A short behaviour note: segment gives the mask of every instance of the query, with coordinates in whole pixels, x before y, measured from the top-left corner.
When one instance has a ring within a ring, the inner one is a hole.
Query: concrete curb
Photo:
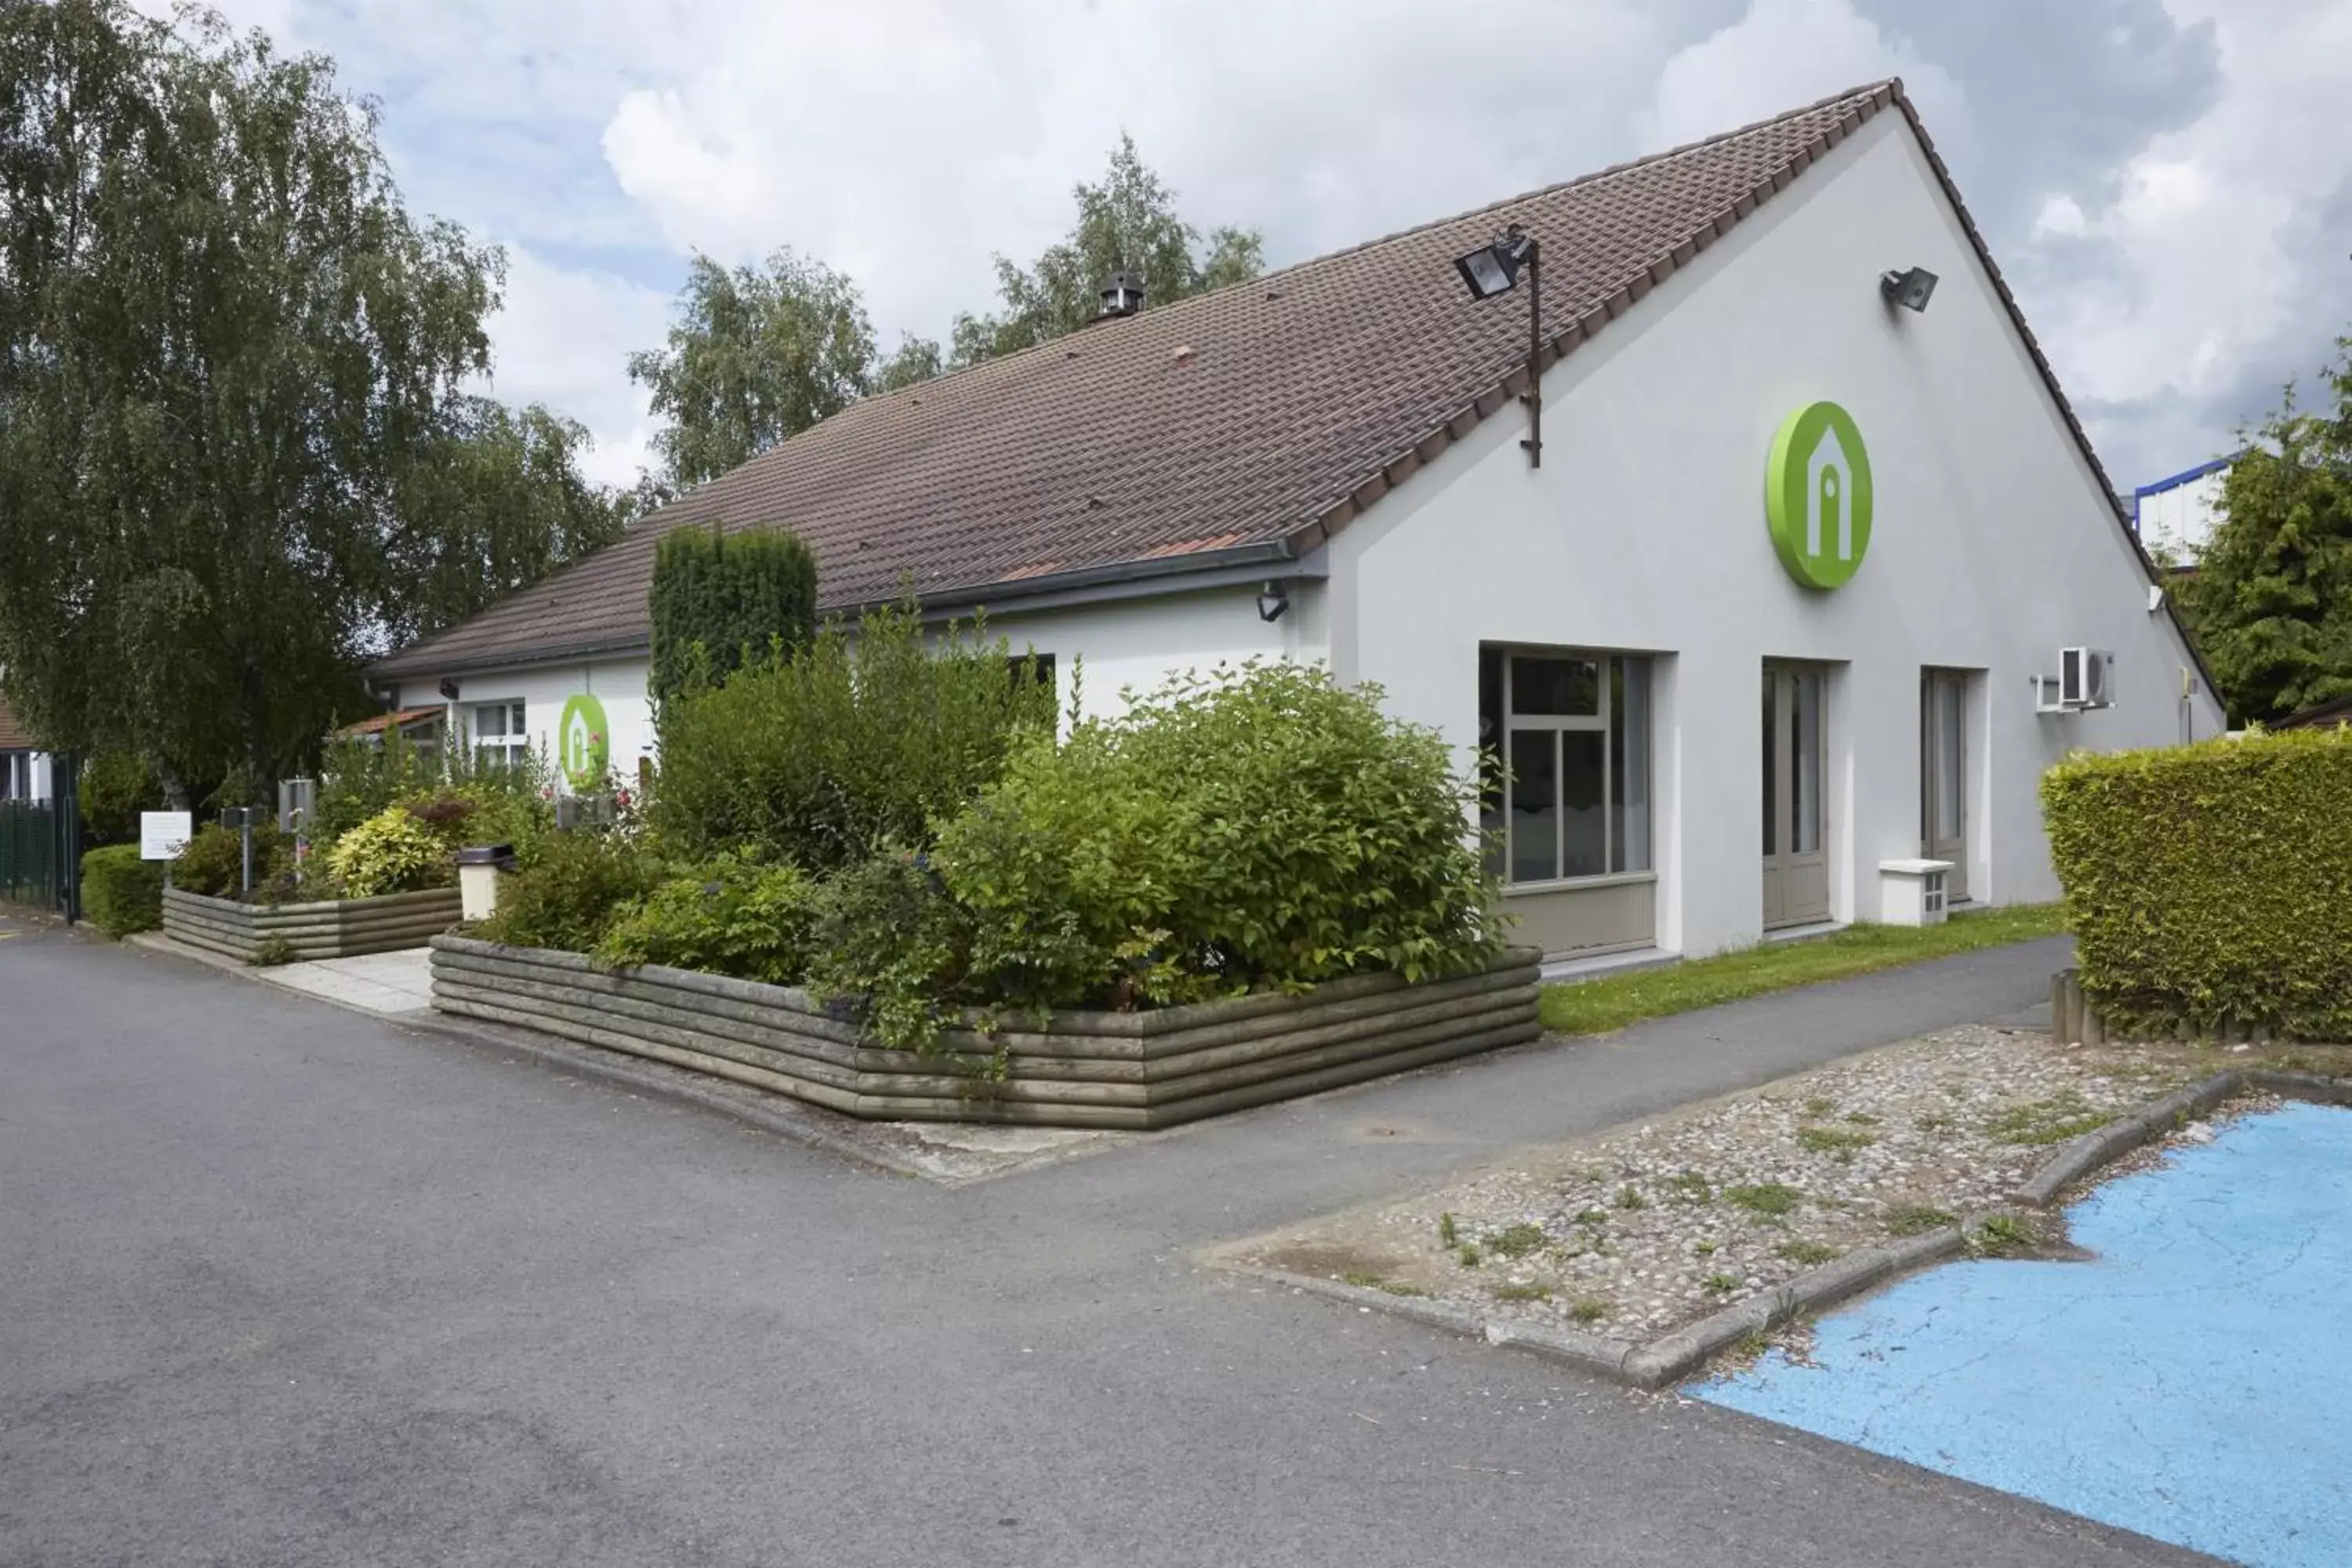
[[[1424,1298],[1399,1297],[1382,1290],[1253,1264],[1217,1260],[1217,1266],[1232,1272],[1502,1345],[1516,1345],[1639,1390],[1654,1391],[1684,1379],[1731,1345],[1911,1272],[1965,1253],[1971,1232],[2008,1211],[1992,1209],[1927,1233],[1858,1250],[1695,1322],[1647,1342],[1632,1342],[1486,1315],[1472,1308]],[[2068,1142],[2020,1186],[2012,1201],[2039,1211],[2049,1208],[2062,1191],[2107,1164],[2249,1090],[2352,1107],[2352,1079],[2260,1068],[2226,1070]]]
[[[2014,1201],[2038,1208],[2048,1208],[2061,1191],[2094,1171],[2159,1137],[2189,1118],[2202,1116],[2245,1089],[2244,1074],[2231,1068],[2067,1142],[2015,1191]]]
[[[1523,1321],[1485,1315],[1471,1308],[1251,1264],[1225,1263],[1229,1271],[1486,1341],[1489,1344],[1517,1346],[1638,1389],[1654,1391],[1684,1376],[1737,1342],[1874,1286],[1889,1277],[1955,1255],[1966,1246],[1963,1228],[1957,1224],[1928,1234],[1860,1250],[1651,1342],[1633,1342]]]

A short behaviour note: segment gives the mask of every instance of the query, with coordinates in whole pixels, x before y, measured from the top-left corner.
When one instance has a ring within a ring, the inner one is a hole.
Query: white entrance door
[[[1968,674],[1960,670],[1923,669],[1921,697],[1922,853],[1925,858],[1950,861],[1953,868],[1945,879],[1948,900],[1966,899],[1969,861],[1967,794],[1968,776],[1966,719]]]
[[[1817,668],[1768,661],[1762,674],[1762,750],[1763,925],[1769,929],[1826,920],[1830,907],[1825,841],[1823,679]]]

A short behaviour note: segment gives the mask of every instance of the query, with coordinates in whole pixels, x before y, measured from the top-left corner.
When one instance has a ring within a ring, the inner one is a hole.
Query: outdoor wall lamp
[[[1538,242],[1515,223],[1497,240],[1457,258],[1455,265],[1475,300],[1484,300],[1512,290],[1523,268],[1528,276],[1530,306],[1528,363],[1528,389],[1523,399],[1528,408],[1529,434],[1521,443],[1533,467],[1540,467],[1541,363],[1540,279]]]
[[[454,679],[444,678],[438,684],[439,694],[447,701],[456,702],[459,697],[459,686]]]
[[[1923,268],[1915,267],[1906,269],[1891,269],[1882,274],[1879,280],[1880,292],[1890,304],[1918,312],[1925,311],[1939,280],[1937,275]]]
[[[1276,581],[1269,581],[1257,597],[1256,604],[1262,621],[1271,623],[1276,621],[1287,610],[1290,603],[1286,584]]]

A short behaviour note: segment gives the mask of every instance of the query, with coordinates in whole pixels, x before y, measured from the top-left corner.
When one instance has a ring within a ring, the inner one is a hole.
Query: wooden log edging
[[[268,944],[279,943],[293,961],[330,959],[419,948],[462,918],[460,894],[453,888],[349,900],[270,906],[247,903],[166,888],[163,900],[163,931],[174,940],[247,963],[255,963]]]
[[[508,947],[446,932],[431,939],[435,1008],[445,1013],[530,1029],[773,1090],[862,1118],[1147,1130],[1316,1091],[1538,1037],[1538,952],[1510,949],[1482,973],[1411,985],[1393,974],[1355,976],[1296,995],[1265,994],[1143,1015],[1066,1012],[1012,1019],[997,1033],[952,1026],[936,1053],[923,1056],[873,1047],[857,1024],[829,1012],[803,991],[650,965],[616,973],[597,971],[580,954]]]

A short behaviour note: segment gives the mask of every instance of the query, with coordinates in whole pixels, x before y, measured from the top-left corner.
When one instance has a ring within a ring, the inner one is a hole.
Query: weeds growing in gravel
[[[1486,1237],[1486,1247],[1499,1258],[1517,1258],[1545,1246],[1549,1239],[1541,1226],[1521,1222]]]
[[[1851,1163],[1858,1151],[1874,1144],[1877,1141],[1875,1134],[1845,1128],[1809,1125],[1800,1129],[1796,1135],[1799,1145],[1808,1152],[1832,1155],[1841,1163]]]
[[[1799,1241],[1784,1244],[1777,1249],[1780,1257],[1788,1261],[1805,1267],[1817,1266],[1832,1260],[1841,1255],[1838,1248],[1822,1243]]]
[[[1922,1235],[1955,1224],[1955,1216],[1948,1212],[1925,1205],[1909,1205],[1895,1209],[1887,1216],[1887,1227],[1893,1235],[1906,1237]]]
[[[1615,1205],[1619,1210],[1638,1211],[1648,1207],[1648,1200],[1633,1185],[1628,1184],[1621,1188],[1614,1200]]]
[[[1740,1280],[1733,1275],[1718,1272],[1709,1276],[1702,1282],[1705,1289],[1712,1292],[1726,1294],[1739,1288]]]
[[[1579,1300],[1570,1306],[1569,1314],[1572,1321],[1581,1325],[1589,1325],[1598,1322],[1609,1315],[1611,1308],[1609,1303],[1599,1299],[1588,1298]]]
[[[1987,1125],[1987,1133],[1997,1142],[2019,1145],[2034,1146],[2059,1143],[2104,1125],[2112,1119],[2109,1114],[2095,1110],[2078,1090],[2067,1089],[2045,1099],[2013,1106],[1995,1116]]]
[[[1474,1244],[1463,1244],[1456,1254],[1458,1261],[1463,1268],[1471,1268],[1481,1267],[1483,1260],[1479,1248]]]
[[[1724,1189],[1724,1197],[1735,1206],[1760,1219],[1776,1219],[1784,1217],[1797,1207],[1802,1194],[1798,1190],[1780,1183],[1730,1186]]]
[[[1685,1172],[1666,1180],[1664,1184],[1668,1194],[1678,1201],[1695,1205],[1709,1204],[1714,1198],[1714,1190],[1706,1176],[1696,1172]]]
[[[1450,1212],[1444,1212],[1439,1217],[1437,1229],[1441,1246],[1451,1248],[1458,1245],[1458,1232],[1454,1215]]]
[[[2007,1256],[2031,1250],[2039,1240],[2031,1226],[2022,1219],[2011,1215],[1994,1215],[1985,1219],[1976,1229],[1970,1237],[1971,1245],[1978,1253],[1986,1256]]]
[[[1511,1283],[1497,1287],[1494,1293],[1497,1300],[1507,1302],[1543,1302],[1550,1300],[1552,1293],[1548,1288],[1537,1285]]]

